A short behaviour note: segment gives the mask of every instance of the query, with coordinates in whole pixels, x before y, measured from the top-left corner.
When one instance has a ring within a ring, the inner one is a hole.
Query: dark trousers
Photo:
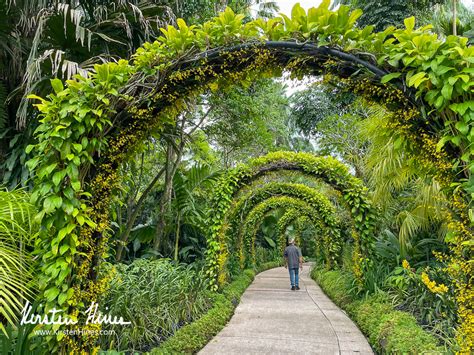
[[[297,267],[295,268],[289,268],[290,279],[291,287],[295,286],[299,286],[299,268]]]

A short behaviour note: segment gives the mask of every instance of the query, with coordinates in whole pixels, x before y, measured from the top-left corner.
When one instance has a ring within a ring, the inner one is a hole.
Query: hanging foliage
[[[313,225],[319,232],[324,233],[324,227],[320,220],[313,215],[306,213],[306,211],[294,208],[289,208],[278,220],[277,226],[278,234],[278,249],[280,250],[280,254],[283,255],[283,252],[286,246],[286,231],[290,225],[294,225],[296,228],[296,233],[297,239],[301,237],[300,235],[302,231],[302,226],[307,225]],[[320,236],[316,234],[316,242],[319,242]]]

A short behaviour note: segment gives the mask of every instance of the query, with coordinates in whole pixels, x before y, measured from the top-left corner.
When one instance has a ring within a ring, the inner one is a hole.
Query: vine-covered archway
[[[219,285],[226,280],[223,277],[229,240],[229,236],[234,235],[240,224],[239,216],[246,215],[253,206],[270,195],[282,192],[294,196],[300,197],[311,192],[312,188],[302,185],[274,182],[266,184],[264,188],[249,192],[250,198],[242,197],[233,205],[233,197],[240,190],[263,175],[271,172],[289,170],[298,171],[316,178],[329,185],[341,193],[353,218],[357,233],[354,233],[354,260],[358,261],[354,266],[356,275],[360,278],[364,267],[373,246],[373,236],[371,230],[375,217],[367,196],[367,190],[359,179],[350,174],[347,167],[336,159],[329,157],[321,157],[306,153],[282,152],[275,152],[253,160],[246,165],[242,165],[229,171],[218,183],[213,196],[213,213],[208,241],[209,248],[207,254],[209,267],[207,271],[212,281],[216,276],[220,275],[216,281]]]
[[[151,135],[158,135],[165,125],[174,124],[174,117],[182,111],[188,98],[256,76],[266,75],[279,76],[285,69],[296,75],[334,75],[347,89],[381,103],[394,112],[390,125],[410,154],[419,157],[419,163],[441,182],[451,197],[451,234],[448,272],[454,277],[460,321],[459,343],[467,352],[471,346],[473,314],[472,211],[474,156],[471,120],[474,116],[472,84],[474,47],[467,47],[467,39],[453,36],[441,41],[426,28],[416,29],[413,17],[405,21],[405,29],[390,28],[375,34],[372,27],[358,29],[353,25],[361,13],[342,5],[335,11],[329,10],[329,0],[306,12],[298,5],[291,16],[243,23],[243,17],[228,9],[216,19],[199,26],[188,26],[178,19],[178,28],[168,27],[159,39],[140,48],[131,60],[97,65],[88,77],[77,76],[64,85],[58,80],[52,80],[54,93],[40,102],[41,123],[36,132],[37,144],[27,147],[36,154],[27,164],[35,173],[33,199],[40,209],[37,220],[43,227],[37,250],[42,260],[40,285],[46,309],[57,307],[80,314],[84,303],[95,300],[102,294],[108,282],[107,278],[97,278],[100,263],[107,251],[110,197],[119,184],[117,169],[130,155],[138,143]],[[67,336],[71,349],[89,348],[95,339],[91,337],[78,342]],[[212,225],[212,233],[218,233],[218,222],[226,213],[220,208]],[[215,238],[210,240],[210,253],[217,253],[219,246]],[[233,187],[223,186],[222,196],[226,197]],[[357,201],[360,190],[346,193]]]
[[[328,259],[328,263],[337,259],[337,255],[341,245],[339,238],[338,220],[336,216],[334,208],[325,196],[301,184],[292,184],[278,183],[264,188],[256,193],[257,198],[249,200],[243,213],[245,217],[238,233],[238,239],[237,243],[240,247],[240,254],[245,255],[243,248],[245,246],[247,253],[253,257],[255,253],[254,249],[256,233],[264,216],[272,209],[276,207],[288,207],[285,203],[294,205],[296,200],[300,200],[306,203],[313,211],[306,211],[321,221],[326,229],[325,242],[325,247],[328,248],[328,254],[332,257]],[[223,263],[226,259],[221,256],[218,260]],[[279,199],[278,196],[285,196],[287,199]],[[219,268],[224,269],[226,265],[222,264]],[[222,252],[227,254],[227,246]],[[224,242],[230,239],[226,238]]]

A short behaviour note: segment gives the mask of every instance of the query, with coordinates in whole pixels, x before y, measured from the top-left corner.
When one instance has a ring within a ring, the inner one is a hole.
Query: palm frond
[[[31,272],[29,268],[32,263],[32,256],[26,251],[25,247],[32,244],[37,234],[37,230],[33,222],[33,217],[35,213],[34,208],[29,202],[28,195],[23,190],[13,191],[0,190],[0,316],[13,326],[17,320],[23,306],[24,302],[33,298],[33,294],[31,282],[32,278]],[[2,323],[1,329],[6,330]]]

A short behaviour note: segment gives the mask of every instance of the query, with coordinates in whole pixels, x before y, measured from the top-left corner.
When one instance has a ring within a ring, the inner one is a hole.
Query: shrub
[[[394,310],[387,294],[380,292],[359,300],[352,289],[352,278],[348,273],[337,270],[328,271],[314,268],[311,274],[312,278],[317,281],[325,292],[337,305],[346,310],[362,331],[368,338],[371,345],[378,351],[382,353],[413,354],[426,352],[435,353],[442,352],[443,349],[439,347],[435,337],[424,330],[418,325],[416,320],[412,315],[405,312]]]
[[[319,283],[323,289],[326,294],[338,305],[343,308],[347,305],[353,301],[353,295],[351,291],[353,278],[347,273],[343,273],[339,271],[335,270],[328,270],[316,268],[313,268],[311,272],[311,277]]]
[[[396,267],[392,274],[387,280],[387,288],[390,295],[398,305],[399,310],[405,310],[413,314],[420,323],[425,325],[444,342],[451,345],[455,330],[457,326],[457,309],[452,288],[445,285],[452,285],[452,281],[440,266],[418,268],[417,270],[411,268],[409,263],[405,260],[402,267]]]

